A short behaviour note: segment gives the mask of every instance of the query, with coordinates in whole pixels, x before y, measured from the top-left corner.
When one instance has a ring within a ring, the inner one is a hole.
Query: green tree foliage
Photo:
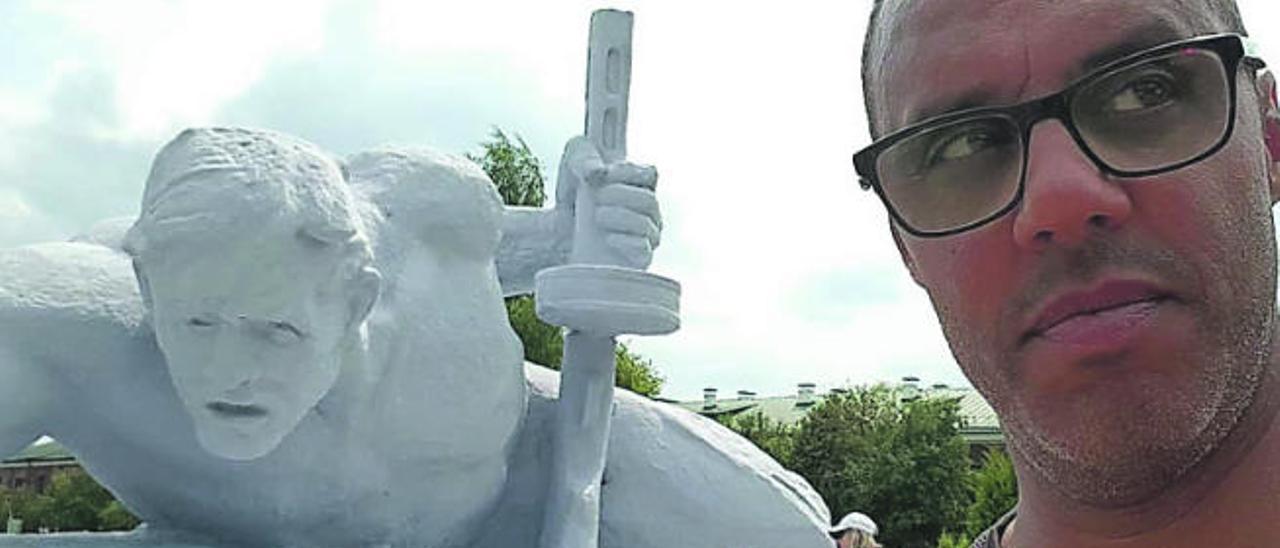
[[[970,548],[972,544],[972,539],[964,534],[953,534],[945,531],[939,538],[937,548]]]
[[[515,206],[542,207],[546,199],[543,170],[541,162],[532,152],[522,137],[516,134],[514,142],[501,128],[494,127],[490,134],[490,140],[481,143],[482,152],[478,154],[468,152],[466,156],[481,167],[494,183],[505,204]]]
[[[28,527],[27,521],[38,496],[34,493],[20,490],[10,490],[0,487],[0,518],[6,520],[10,517],[24,520],[23,532],[34,531],[35,527]]]
[[[43,529],[54,531],[98,531],[131,530],[140,523],[104,488],[83,470],[75,469],[54,474],[49,490],[41,494],[22,491],[8,491],[0,489],[0,510],[5,510],[4,519],[10,515],[23,521],[23,532],[33,533]]]
[[[795,443],[796,428],[766,417],[763,413],[758,411],[736,415],[727,415],[717,420],[750,441],[785,467],[789,467]]]
[[[812,483],[837,516],[856,510],[873,516],[881,527],[880,539],[886,546],[919,548],[935,546],[942,532],[961,522],[969,499],[969,465],[966,446],[958,431],[962,424],[956,399],[925,398],[903,401],[899,392],[877,385],[829,395],[800,422],[789,466]]]
[[[480,165],[493,182],[506,205],[513,206],[542,207],[546,200],[545,179],[541,162],[532,152],[521,136],[515,134],[514,139],[496,126],[490,134],[490,140],[480,143],[481,153],[467,153],[468,158]],[[533,297],[527,295],[507,298],[506,305],[511,325],[523,344],[526,361],[559,370],[563,353],[563,334],[560,328],[546,324],[536,317]],[[665,379],[654,369],[651,361],[636,354],[620,343],[616,351],[617,377],[616,386],[650,397],[659,395]]]
[[[51,486],[47,493],[48,497],[47,513],[51,528],[61,531],[94,530],[98,528],[97,516],[100,509],[105,508],[113,499],[112,495],[95,481],[86,473],[80,470],[57,473],[52,479]]]
[[[560,369],[563,352],[563,334],[561,328],[544,323],[536,316],[534,299],[530,294],[506,298],[506,304],[509,320],[514,331],[520,339],[524,349],[525,360],[554,369]]]
[[[127,510],[119,501],[113,500],[105,507],[98,512],[98,519],[100,530],[105,531],[125,531],[135,529],[141,522]]]
[[[1013,508],[1018,499],[1017,482],[1011,461],[1007,454],[1001,450],[992,449],[987,452],[983,466],[973,474],[973,501],[966,511],[965,532],[968,537],[974,538],[989,527]]]
[[[508,314],[513,329],[521,340],[527,361],[557,370],[561,369],[564,341],[561,329],[542,322],[536,317],[532,296],[521,296],[507,299]],[[631,351],[627,345],[620,343],[615,347],[616,373],[615,386],[649,397],[658,396],[666,380],[654,368],[651,361]]]
[[[659,395],[665,380],[653,367],[651,360],[640,356],[631,351],[626,345],[620,343],[615,347],[616,363],[616,386],[651,398]]]

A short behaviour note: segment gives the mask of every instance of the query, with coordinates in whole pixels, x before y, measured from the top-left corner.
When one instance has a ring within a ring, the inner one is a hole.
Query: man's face
[[[929,292],[958,363],[998,412],[1019,459],[1074,499],[1097,505],[1126,505],[1157,493],[1216,447],[1251,402],[1262,369],[1269,359],[1275,297],[1275,248],[1270,209],[1269,165],[1252,77],[1237,74],[1239,100],[1234,134],[1226,147],[1204,161],[1175,171],[1140,179],[1111,179],[1090,162],[1058,120],[1041,121],[1031,132],[1024,198],[1015,210],[991,224],[955,236],[927,239],[900,233],[903,254],[914,277]],[[949,109],[1017,103],[1059,91],[1089,69],[1085,66],[1163,43],[1222,30],[1203,3],[1166,0],[1082,0],[1074,2],[917,0],[889,8],[883,21],[893,47],[879,53],[879,126],[887,133]]]
[[[177,392],[195,424],[199,440],[206,450],[225,458],[245,460],[261,457],[274,449],[333,385],[340,367],[343,341],[350,342],[349,310],[335,280],[332,252],[302,241],[294,231],[265,229],[253,241],[239,241],[218,246],[202,257],[189,261],[172,261],[146,268],[151,294],[154,328]]]

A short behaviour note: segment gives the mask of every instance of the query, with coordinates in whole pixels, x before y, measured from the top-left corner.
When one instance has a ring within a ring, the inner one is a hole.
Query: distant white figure
[[[843,517],[838,523],[829,529],[829,533],[836,542],[837,548],[881,548],[874,536],[878,534],[878,526],[868,515],[858,512],[851,512]]]
[[[356,155],[343,164],[307,142],[271,132],[217,128],[185,131],[159,152],[148,180],[140,216],[133,224],[108,221],[77,241],[0,250],[0,454],[13,454],[43,434],[54,436],[78,456],[87,469],[148,524],[129,537],[94,537],[74,546],[161,545],[500,547],[531,544],[541,531],[557,385],[556,373],[522,363],[520,346],[508,323],[501,296],[527,290],[538,269],[565,262],[572,235],[574,192],[591,192],[613,214],[596,219],[621,250],[647,266],[660,224],[651,168],[629,164],[603,169],[590,142],[574,138],[562,157],[556,209],[504,208],[485,174],[467,160],[419,150],[387,150]],[[808,485],[732,432],[690,413],[619,391],[602,491],[600,546],[616,548],[828,547],[826,507]],[[36,545],[36,539],[4,538],[6,546]]]

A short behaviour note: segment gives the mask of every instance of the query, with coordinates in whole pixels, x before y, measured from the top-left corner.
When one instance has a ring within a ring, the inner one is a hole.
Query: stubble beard
[[[1228,292],[1245,297],[1238,307],[1200,307],[1198,337],[1202,351],[1183,358],[1195,373],[1189,380],[1171,382],[1159,375],[1126,379],[1122,386],[1104,387],[1060,400],[1049,407],[1029,399],[1006,358],[979,349],[999,348],[981,334],[974,334],[964,319],[935,298],[935,305],[955,357],[977,389],[995,408],[1014,458],[1058,492],[1081,504],[1098,508],[1124,508],[1150,500],[1176,485],[1221,446],[1250,409],[1270,362],[1276,317],[1275,241],[1268,238],[1260,253],[1247,259]],[[1256,228],[1245,232],[1244,240],[1257,240],[1260,232]],[[1270,221],[1262,224],[1271,231]]]

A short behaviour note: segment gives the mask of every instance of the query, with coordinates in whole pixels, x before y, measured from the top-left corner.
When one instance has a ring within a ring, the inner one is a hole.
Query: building
[[[44,492],[51,485],[54,474],[58,472],[81,469],[73,455],[54,440],[45,438],[26,448],[22,452],[0,461],[0,488],[19,491]]]
[[[717,388],[705,388],[702,401],[674,402],[679,406],[707,417],[717,419],[758,412],[767,418],[788,425],[795,425],[807,415],[808,411],[829,396],[816,393],[816,385],[812,383],[799,383],[794,394],[775,397],[758,397],[756,393],[744,390],[737,391],[734,397],[721,397]],[[898,387],[904,397],[942,397],[958,399],[963,424],[960,430],[961,435],[969,445],[971,458],[975,464],[980,464],[986,451],[990,448],[1004,448],[1004,439],[996,414],[983,397],[971,388],[937,384],[922,389],[918,378],[906,377]],[[844,389],[835,389],[830,393],[840,393]]]

